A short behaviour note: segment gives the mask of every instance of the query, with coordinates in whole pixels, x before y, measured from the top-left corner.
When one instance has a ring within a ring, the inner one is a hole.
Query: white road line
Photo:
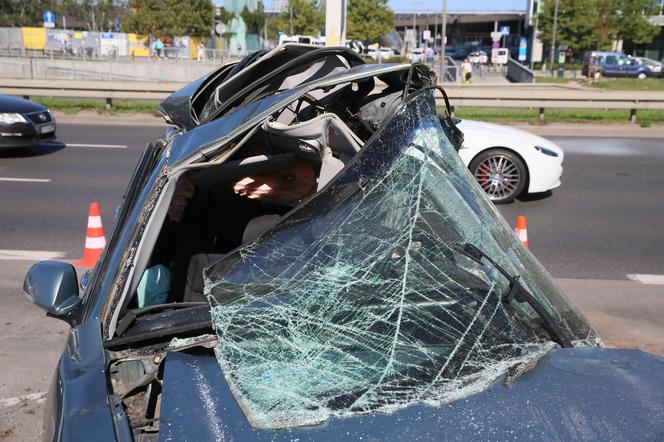
[[[47,183],[51,182],[51,179],[35,178],[28,178],[6,177],[0,177],[0,181],[11,182],[30,182]]]
[[[83,148],[102,148],[119,149],[123,149],[127,148],[127,145],[104,144],[82,144],[70,143],[66,143],[65,145],[66,147]]]
[[[627,278],[634,281],[649,285],[664,285],[664,275],[650,274],[626,274]]]
[[[20,404],[20,403],[28,401],[34,401],[41,402],[45,400],[48,392],[39,392],[20,396],[0,399],[0,407],[9,407]]]
[[[0,260],[28,260],[33,261],[55,259],[61,259],[65,257],[65,253],[61,252],[53,251],[39,251],[17,250],[4,250],[0,249]]]

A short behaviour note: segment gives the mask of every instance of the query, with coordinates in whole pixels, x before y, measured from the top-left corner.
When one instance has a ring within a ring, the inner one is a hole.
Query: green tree
[[[649,43],[657,36],[660,31],[660,27],[647,20],[647,16],[655,15],[655,2],[648,0],[613,0],[614,7],[613,11],[614,17],[614,22],[617,30],[616,34],[617,38],[630,41],[636,44],[645,44]]]
[[[577,50],[610,49],[614,40],[620,39],[629,40],[637,44],[650,43],[660,30],[648,21],[647,17],[652,14],[653,2],[649,0],[559,0],[556,43],[569,46]],[[552,40],[555,0],[546,0],[539,18],[540,37],[545,44],[550,45]]]
[[[206,36],[210,34],[214,12],[214,6],[210,0],[133,0],[131,4],[132,13],[124,19],[123,31],[141,34],[172,36],[180,36],[184,35],[198,37]]]
[[[394,12],[389,8],[387,0],[349,0],[348,5],[348,22],[347,35],[349,39],[361,41],[367,44],[380,43],[380,38],[391,31],[394,25]]]
[[[259,1],[257,7],[255,11],[250,11],[246,5],[244,7],[240,14],[242,19],[245,24],[248,34],[260,35],[265,27],[266,21],[266,17],[262,1]]]
[[[221,33],[222,43],[222,53],[230,47],[230,39],[237,34],[229,31],[232,20],[236,19],[236,16],[234,12],[227,10],[221,6],[220,11],[219,19],[224,26],[225,27],[225,31]]]
[[[278,25],[278,29],[282,32],[290,34],[290,10],[292,10],[293,18],[293,35],[309,35],[316,36],[320,35],[321,30],[324,26],[325,19],[323,14],[316,8],[316,0],[289,0],[288,7],[281,15]]]
[[[556,45],[566,45],[575,49],[582,50],[596,49],[595,35],[593,35],[593,26],[598,17],[595,8],[597,0],[559,0],[557,20]],[[550,46],[552,41],[554,16],[554,8],[555,0],[548,0],[544,3],[542,11],[539,17],[539,37],[546,45]]]
[[[41,26],[43,22],[42,16],[44,11],[49,10],[55,11],[58,5],[55,1],[43,0],[34,0],[30,1],[24,0],[0,0],[0,26],[7,27],[32,26]]]
[[[62,0],[59,8],[59,14],[67,17],[69,23],[76,22],[83,23],[85,31],[105,31],[113,29],[115,19],[119,16],[118,11],[113,6],[113,0]]]

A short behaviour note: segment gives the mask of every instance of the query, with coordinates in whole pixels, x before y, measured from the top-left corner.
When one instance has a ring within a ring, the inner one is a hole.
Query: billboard
[[[21,30],[22,35],[24,44],[24,48],[28,50],[44,50],[46,46],[46,33],[44,28],[40,27],[22,27]]]

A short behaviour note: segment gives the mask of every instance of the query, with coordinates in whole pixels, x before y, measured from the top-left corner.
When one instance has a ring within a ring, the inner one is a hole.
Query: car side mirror
[[[32,302],[46,311],[48,315],[62,319],[73,325],[75,321],[71,314],[81,305],[82,301],[79,297],[78,282],[75,268],[71,264],[55,261],[41,261],[31,267],[25,278],[23,288],[25,297]]]

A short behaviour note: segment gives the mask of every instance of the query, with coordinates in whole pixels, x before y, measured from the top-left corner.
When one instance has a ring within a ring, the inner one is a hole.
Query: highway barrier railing
[[[507,78],[511,81],[517,83],[534,83],[535,73],[522,64],[518,61],[510,57],[508,60],[507,69]]]
[[[632,122],[636,121],[637,110],[664,109],[664,91],[612,91],[574,86],[553,84],[483,84],[467,85],[444,83],[453,108],[509,108],[538,109],[539,119],[544,120],[546,109],[622,109],[629,110],[629,117]],[[123,100],[160,101],[186,84],[177,82],[134,82],[124,81],[46,80],[0,79],[0,94],[28,97],[48,97],[104,99],[109,110],[112,106],[113,100]]]

